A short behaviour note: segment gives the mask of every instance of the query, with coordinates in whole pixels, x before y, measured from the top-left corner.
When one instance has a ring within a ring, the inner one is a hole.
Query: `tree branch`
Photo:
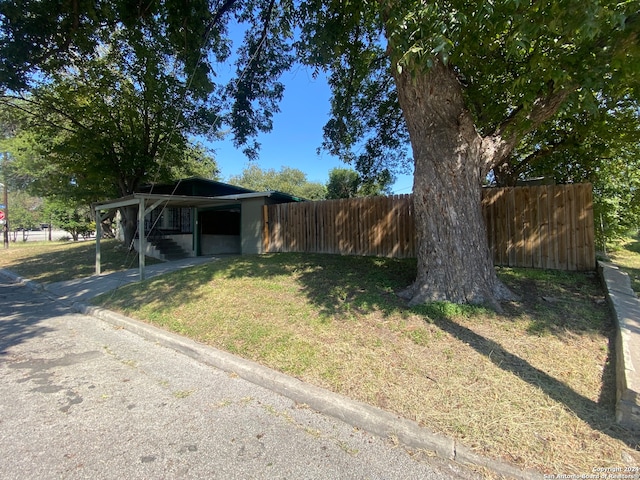
[[[9,107],[25,113],[32,118],[39,118],[39,116],[35,113],[23,107],[13,103],[5,102]],[[71,121],[71,123],[82,129],[87,129],[87,127],[76,121],[61,111],[50,105],[51,110],[65,118]],[[20,96],[2,95],[0,98],[5,99],[11,99],[18,100],[37,106],[42,106],[38,103]],[[70,133],[76,133],[76,131],[63,125],[60,125],[45,118],[44,119],[44,123],[52,127],[61,129]]]
[[[268,35],[268,30],[271,23],[271,19],[273,10],[275,6],[275,0],[270,0],[268,8],[266,13],[264,17],[264,21],[263,28],[260,35],[258,45],[257,43],[256,51],[247,67],[251,65],[252,61],[256,61],[263,49],[263,46]]]
[[[546,121],[553,117],[570,95],[576,91],[578,87],[574,86],[553,91],[553,84],[549,83],[549,93],[535,100],[531,109],[526,110],[520,107],[491,134],[484,139],[485,160],[487,172],[507,159],[522,138],[533,131]]]
[[[214,16],[207,26],[206,26],[204,34],[204,38],[207,39],[211,33],[211,32],[221,19],[224,14],[231,10],[231,9],[238,0],[226,0],[215,13]]]

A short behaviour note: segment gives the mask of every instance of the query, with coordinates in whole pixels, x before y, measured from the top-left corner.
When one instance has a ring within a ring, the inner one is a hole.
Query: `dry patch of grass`
[[[456,438],[479,453],[544,473],[589,474],[596,467],[619,467],[637,459],[637,438],[615,424],[614,413],[613,327],[596,274],[510,269],[500,269],[500,276],[523,300],[507,305],[502,315],[481,308],[439,303],[408,309],[393,293],[408,284],[416,274],[414,261],[320,255],[283,254],[225,259],[122,288],[99,299],[97,303],[255,361],[320,386],[397,413],[433,430]]]

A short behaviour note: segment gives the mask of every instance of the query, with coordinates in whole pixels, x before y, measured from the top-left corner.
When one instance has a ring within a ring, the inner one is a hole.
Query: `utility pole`
[[[7,158],[8,156],[6,152],[4,152],[3,157],[3,178],[4,182],[3,189],[4,220],[3,230],[4,242],[4,248],[7,249],[9,248],[9,226],[8,203],[8,198],[7,175]]]

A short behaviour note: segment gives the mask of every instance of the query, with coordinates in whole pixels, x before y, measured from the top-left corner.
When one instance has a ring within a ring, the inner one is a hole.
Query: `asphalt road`
[[[448,479],[470,478],[472,474],[457,464],[406,449],[300,405],[287,398],[143,338],[123,328],[78,313],[52,297],[12,283],[0,276],[0,479],[162,479],[185,478],[212,479]]]

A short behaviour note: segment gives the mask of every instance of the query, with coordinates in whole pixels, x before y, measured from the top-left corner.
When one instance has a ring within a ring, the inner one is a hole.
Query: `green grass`
[[[521,299],[504,305],[502,315],[480,307],[461,306],[443,302],[409,308],[394,294],[412,281],[416,270],[415,261],[326,255],[280,254],[227,258],[130,285],[96,299],[96,303],[241,356],[360,401],[372,404],[458,440],[478,453],[548,474],[587,474],[593,467],[622,466],[629,455],[639,461],[636,450],[637,438],[616,425],[614,415],[615,387],[612,344],[613,328],[604,293],[595,274],[517,269],[499,269],[499,276]],[[46,271],[45,255],[37,260]]]
[[[629,275],[631,283],[631,288],[640,296],[640,234],[635,235],[637,236],[624,239],[618,244],[617,244],[610,255],[613,262]]]
[[[408,309],[395,294],[415,276],[415,261],[303,254],[280,254],[225,259],[129,286],[99,299],[98,303],[295,376],[303,380],[394,412],[432,429],[454,437],[482,454],[547,473],[586,473],[595,465],[618,465],[623,451],[633,454],[637,440],[615,424],[613,363],[610,347],[613,329],[601,286],[595,272],[577,273],[500,268],[499,276],[522,300],[504,305],[502,316],[487,309],[441,302]]]
[[[50,283],[90,276],[95,273],[95,259],[96,253],[95,240],[90,241],[68,242],[21,242],[11,243],[8,249],[4,250],[0,260],[0,268],[11,270],[23,277],[43,283]],[[138,267],[138,254],[134,252],[128,252],[121,243],[114,240],[101,240],[101,269],[103,273]],[[159,261],[148,256],[145,261],[149,265]]]

